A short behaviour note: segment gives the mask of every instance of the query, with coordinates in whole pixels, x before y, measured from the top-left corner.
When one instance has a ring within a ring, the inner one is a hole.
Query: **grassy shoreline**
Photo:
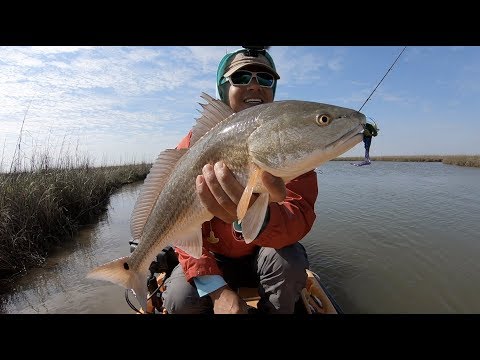
[[[110,195],[123,185],[144,179],[150,170],[151,164],[142,163],[126,165],[91,167],[88,161],[74,165],[67,158],[63,165],[52,167],[45,160],[28,171],[16,171],[0,174],[0,290],[16,276],[25,274],[29,268],[41,265],[45,260],[52,246],[59,245],[71,239],[81,226],[96,220],[100,214],[106,210]],[[480,155],[459,155],[453,156],[420,155],[416,156],[373,156],[372,161],[442,162],[446,164],[474,167],[480,167]],[[333,161],[361,161],[364,157],[339,157]]]
[[[127,165],[92,167],[86,161],[83,165],[54,167],[43,166],[32,171],[18,171],[0,174],[0,289],[14,277],[25,273],[29,268],[40,265],[44,262],[52,246],[60,244],[72,238],[81,226],[96,220],[100,214],[106,210],[110,195],[123,185],[144,179],[152,165],[144,163]]]
[[[461,166],[472,167],[480,167],[480,155],[412,155],[408,156],[372,156],[371,159],[373,161],[384,161],[407,162],[441,162],[444,164]],[[362,157],[338,157],[332,161],[361,161],[365,159]]]

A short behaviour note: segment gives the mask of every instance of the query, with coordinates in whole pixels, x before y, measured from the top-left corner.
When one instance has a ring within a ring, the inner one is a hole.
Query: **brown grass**
[[[456,156],[446,156],[444,157],[442,162],[445,164],[457,165],[461,166],[474,167],[480,167],[480,155],[460,155]]]
[[[371,159],[373,161],[386,161],[409,162],[441,162],[445,164],[462,166],[473,167],[480,167],[480,155],[416,155],[412,156],[372,156]],[[340,161],[361,161],[365,158],[361,157],[339,157],[333,160]]]
[[[0,291],[2,283],[18,274],[25,274],[28,268],[42,264],[45,260],[52,246],[69,240],[81,226],[95,220],[107,207],[109,196],[122,185],[144,179],[148,173],[151,165],[146,163],[109,166],[92,167],[87,159],[81,160],[77,157],[74,161],[67,157],[54,166],[47,155],[30,159],[30,169],[20,171],[15,166],[9,173],[0,173]],[[480,167],[480,155],[457,155],[453,156],[431,155],[419,155],[417,156],[373,156],[372,161],[442,162],[446,164],[474,167]],[[340,157],[333,160],[342,161],[361,161],[364,157]]]
[[[29,268],[43,263],[52,245],[61,243],[71,238],[80,226],[94,220],[105,210],[111,193],[124,184],[144,179],[148,173],[151,165],[145,163],[116,166],[91,167],[86,159],[81,163],[74,164],[68,160],[64,160],[62,164],[52,167],[48,161],[36,162],[29,171],[16,171],[0,174],[0,280],[7,280],[18,274],[24,273]]]

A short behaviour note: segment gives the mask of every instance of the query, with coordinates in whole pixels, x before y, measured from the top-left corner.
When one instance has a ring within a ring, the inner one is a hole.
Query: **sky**
[[[14,158],[26,164],[42,154],[48,154],[54,161],[63,157],[87,158],[92,165],[102,165],[151,162],[166,148],[173,148],[191,128],[200,114],[201,91],[216,97],[215,77],[218,64],[226,52],[238,50],[240,46],[147,46],[40,47],[12,46],[0,47],[0,170],[8,170]],[[377,123],[380,130],[370,149],[371,156],[405,155],[445,155],[480,154],[480,100],[480,47],[408,46],[392,67],[404,46],[271,46],[269,50],[281,78],[278,82],[275,100],[290,99],[328,103],[358,110],[371,95],[362,112]],[[363,156],[364,150],[361,142],[342,156]]]

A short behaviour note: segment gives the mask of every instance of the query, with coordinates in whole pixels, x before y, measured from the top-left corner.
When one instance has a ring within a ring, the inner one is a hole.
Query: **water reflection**
[[[318,176],[320,192],[316,208],[318,219],[313,230],[304,241],[310,245],[310,253],[314,254],[313,267],[322,274],[332,293],[336,294],[339,302],[346,312],[364,313],[480,313],[480,293],[473,290],[480,279],[480,268],[476,260],[480,254],[478,239],[480,225],[477,220],[480,207],[480,169],[444,165],[440,163],[400,163],[378,162],[367,168],[350,167],[339,162],[329,162]]]
[[[28,275],[18,280],[12,292],[0,297],[2,312],[9,313],[133,313],[124,300],[124,290],[118,286],[113,284],[87,279],[85,277],[89,270],[100,264],[129,253],[129,218],[139,190],[139,184],[132,184],[125,187],[111,197],[107,212],[102,215],[97,224],[88,225],[81,229],[74,241],[67,243],[61,248],[55,249],[41,268],[30,270]]]

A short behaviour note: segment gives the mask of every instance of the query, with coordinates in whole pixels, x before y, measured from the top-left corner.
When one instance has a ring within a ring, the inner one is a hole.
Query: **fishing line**
[[[387,71],[383,77],[377,85],[373,90],[369,96],[365,101],[358,111],[359,113],[361,110],[364,106],[369,100],[378,87],[387,75],[391,70],[406,48],[406,46],[405,46],[395,60],[391,66]]]
[[[372,121],[375,125],[375,126],[379,127],[378,126],[375,121],[372,117],[368,117],[371,121],[372,119]]]

